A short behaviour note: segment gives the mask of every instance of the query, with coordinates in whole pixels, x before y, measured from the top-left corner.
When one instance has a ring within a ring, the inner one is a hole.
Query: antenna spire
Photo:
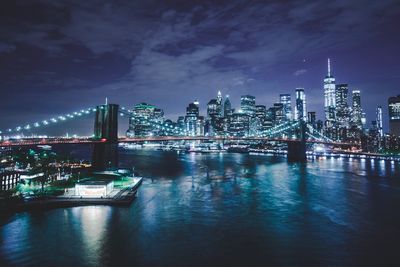
[[[108,103],[108,98],[106,96],[105,101],[106,106]]]
[[[328,77],[332,76],[331,75],[331,69],[330,58],[328,58]]]

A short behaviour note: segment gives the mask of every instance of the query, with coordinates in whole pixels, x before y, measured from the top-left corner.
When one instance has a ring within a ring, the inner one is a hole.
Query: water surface
[[[146,178],[141,187],[137,198],[130,207],[90,206],[16,214],[0,226],[0,264],[15,266],[105,266],[129,265],[134,266],[264,266],[268,264],[289,265],[376,265],[400,263],[398,248],[400,237],[400,167],[395,163],[372,160],[331,159],[310,161],[306,164],[290,164],[283,158],[242,154],[190,154],[171,152],[138,150],[122,152],[120,160],[124,167],[132,167]]]

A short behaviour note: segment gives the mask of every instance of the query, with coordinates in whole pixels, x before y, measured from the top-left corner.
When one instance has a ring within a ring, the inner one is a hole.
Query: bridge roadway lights
[[[115,104],[107,104],[103,105],[97,106],[96,110],[94,128],[94,133],[95,139],[99,140],[103,139],[107,140],[105,142],[99,143],[94,144],[93,154],[92,158],[92,162],[93,170],[97,171],[110,170],[114,170],[118,168],[118,124],[119,106]]]

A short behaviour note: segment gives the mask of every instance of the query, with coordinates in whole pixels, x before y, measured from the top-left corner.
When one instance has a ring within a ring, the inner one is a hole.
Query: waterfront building
[[[400,95],[397,96],[388,98],[388,103],[389,123],[390,134],[397,136],[400,136]]]
[[[3,171],[5,172],[0,172],[0,191],[5,191],[13,189],[16,187],[20,180],[20,173],[13,171]]]
[[[80,182],[75,184],[75,195],[80,197],[87,198],[102,198],[106,197],[113,191],[114,187],[114,182],[111,180],[102,180],[96,179],[98,180],[91,180]]]
[[[283,105],[284,112],[286,120],[291,120],[292,118],[291,98],[291,95],[289,94],[280,94],[280,103],[284,104]]]
[[[242,96],[241,97],[241,109],[244,114],[246,114],[251,117],[255,115],[255,97],[250,95],[244,95]]]
[[[164,122],[164,113],[162,109],[160,109],[153,105],[145,103],[140,103],[135,105],[132,112],[132,115],[129,121],[129,128],[127,132],[127,137],[140,136],[144,136],[159,135],[161,130],[156,126]]]
[[[296,96],[295,115],[295,119],[297,120],[300,120],[307,121],[307,117],[306,100],[306,96],[304,90],[304,88],[296,88],[295,94]]]
[[[324,80],[324,107],[326,123],[327,127],[331,127],[334,125],[336,118],[336,94],[335,92],[336,88],[335,83],[335,79],[331,73],[331,65],[329,57],[328,59],[328,71],[327,75]]]

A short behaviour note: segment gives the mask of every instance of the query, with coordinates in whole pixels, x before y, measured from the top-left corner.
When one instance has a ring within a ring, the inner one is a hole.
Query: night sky
[[[150,1],[66,1],[45,0],[41,1],[3,1],[0,10],[0,91],[1,95],[0,114],[0,129],[38,121],[102,103],[106,97],[112,102],[130,107],[140,102],[152,103],[164,109],[167,117],[174,119],[183,114],[188,103],[198,98],[204,115],[206,103],[221,90],[224,95],[229,94],[234,107],[238,107],[241,94],[255,95],[257,104],[271,105],[278,101],[279,93],[291,93],[293,99],[295,87],[305,87],[309,111],[316,110],[319,118],[323,117],[323,79],[327,72],[327,58],[331,57],[333,74],[338,83],[348,83],[350,88],[361,90],[363,107],[367,113],[369,121],[373,119],[376,106],[382,104],[386,113],[388,96],[400,94],[400,1],[394,1],[286,1]],[[91,118],[88,122],[83,120],[72,129],[82,134],[92,132]],[[126,121],[121,121],[123,130],[128,127]]]

